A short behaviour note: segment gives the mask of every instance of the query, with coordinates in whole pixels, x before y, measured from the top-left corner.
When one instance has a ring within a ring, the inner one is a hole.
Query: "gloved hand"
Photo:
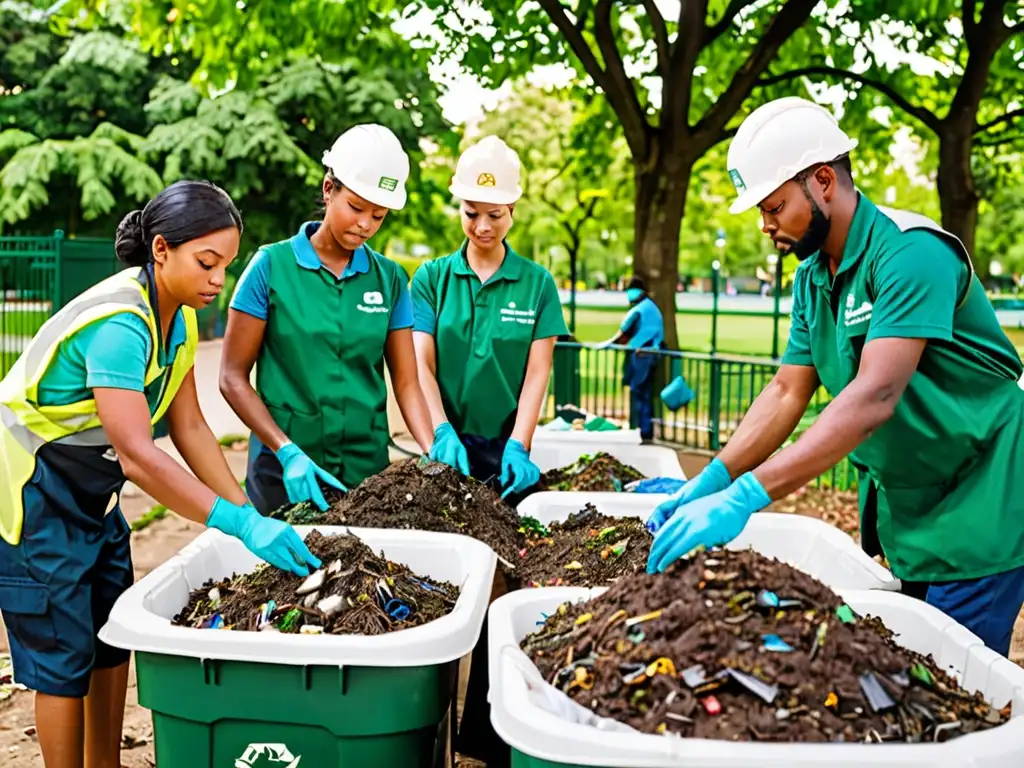
[[[673,515],[680,507],[693,501],[728,488],[732,480],[726,467],[719,459],[715,458],[702,471],[685,483],[681,489],[655,509],[648,518],[646,525],[649,531],[656,533]]]
[[[434,440],[430,450],[429,459],[447,464],[467,476],[470,474],[468,455],[465,448],[454,429],[449,422],[444,422],[435,429]]]
[[[316,478],[345,493],[348,489],[334,477],[319,467],[295,444],[288,442],[275,453],[282,466],[284,484],[290,503],[297,503],[310,500],[323,512],[328,506]]]
[[[282,521],[263,517],[249,504],[240,507],[218,496],[207,519],[206,525],[219,530],[242,541],[251,552],[272,565],[300,576],[308,576],[311,568],[321,568],[322,562],[311,553],[292,526]]]
[[[726,489],[682,505],[656,536],[648,560],[647,573],[663,572],[674,562],[699,546],[711,547],[727,544],[741,533],[751,514],[767,506],[771,500],[764,488],[753,474],[749,472],[741,476]]]
[[[539,468],[530,460],[529,453],[522,442],[514,439],[509,439],[504,450],[501,461],[502,472],[500,478],[501,486],[509,486],[502,495],[503,499],[513,493],[519,493],[526,490],[538,482],[541,474]]]

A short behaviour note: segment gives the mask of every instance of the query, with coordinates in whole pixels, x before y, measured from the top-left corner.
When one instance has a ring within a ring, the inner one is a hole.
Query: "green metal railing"
[[[667,351],[654,352],[660,359],[656,369],[654,391],[655,438],[668,443],[701,451],[716,452],[726,445],[752,403],[778,370],[779,362],[772,359]],[[629,392],[623,387],[622,372],[627,351],[626,347],[588,348],[578,343],[560,342],[556,345],[553,378],[553,392],[556,405],[574,404],[589,412],[635,423],[629,408]],[[661,401],[659,393],[670,380],[681,373],[695,395],[690,403],[678,412],[669,411]],[[844,489],[856,488],[856,472],[847,459],[817,479],[817,486]],[[792,440],[805,430],[831,398],[820,388]]]
[[[63,233],[58,231],[53,237],[0,237],[0,377],[7,372],[35,334],[51,315],[59,301],[61,284],[60,243]]]

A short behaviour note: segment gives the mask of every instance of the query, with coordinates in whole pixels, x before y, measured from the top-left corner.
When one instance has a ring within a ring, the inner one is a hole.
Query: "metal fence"
[[[0,237],[0,377],[6,373],[34,335],[50,316],[59,300],[61,282],[59,233],[49,237]]]
[[[96,238],[66,238],[61,230],[56,230],[53,235],[0,237],[0,377],[4,376],[34,335],[51,315],[84,290],[124,267],[117,261],[112,240]]]
[[[716,452],[726,445],[754,400],[778,370],[779,362],[768,358],[756,358],[671,351],[653,352],[661,358],[656,370],[654,392],[655,438],[671,444],[702,451]],[[574,404],[592,413],[637,424],[630,411],[629,392],[623,386],[622,373],[627,347],[593,349],[573,342],[560,342],[556,345],[553,378],[553,392],[556,405]],[[661,401],[659,393],[677,375],[682,375],[695,395],[687,406],[677,412],[670,411]],[[816,480],[818,486],[846,490],[856,488],[856,471],[847,459]],[[830,399],[824,389],[819,389],[804,418],[790,439],[795,440],[813,421]]]

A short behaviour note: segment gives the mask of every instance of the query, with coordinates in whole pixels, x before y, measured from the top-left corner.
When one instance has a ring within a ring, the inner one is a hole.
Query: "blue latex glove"
[[[729,543],[741,533],[752,513],[767,506],[772,501],[753,473],[748,472],[740,477],[726,489],[691,502],[681,507],[656,536],[648,560],[647,573],[663,572],[674,562],[702,544],[708,548]]]
[[[336,478],[319,467],[294,443],[286,443],[275,454],[282,466],[284,485],[290,502],[294,504],[310,500],[323,512],[328,506],[317,481],[318,477],[327,484],[343,492],[348,490]]]
[[[656,534],[681,506],[728,488],[732,480],[726,467],[719,459],[715,458],[699,473],[688,481],[677,493],[657,507],[647,520],[647,529]]]
[[[530,459],[529,453],[522,442],[514,439],[509,439],[504,450],[501,461],[502,471],[500,481],[502,486],[508,486],[502,495],[503,499],[513,493],[519,493],[526,490],[539,482],[541,473],[539,469]]]
[[[262,517],[252,505],[238,506],[218,497],[213,506],[206,522],[208,527],[215,528],[242,541],[250,551],[273,566],[300,576],[308,576],[311,568],[321,568],[322,562],[311,553],[292,526],[283,521]]]
[[[447,464],[467,476],[470,474],[468,455],[454,428],[448,422],[444,422],[435,429],[434,440],[428,457],[432,460]]]

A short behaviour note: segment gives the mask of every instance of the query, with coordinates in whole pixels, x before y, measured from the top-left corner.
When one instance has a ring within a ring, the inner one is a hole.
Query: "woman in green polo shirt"
[[[254,506],[265,515],[286,504],[309,500],[327,509],[320,482],[345,491],[388,465],[387,391],[382,369],[386,360],[398,404],[414,438],[426,452],[431,444],[430,416],[419,385],[412,336],[412,311],[404,269],[366,246],[390,210],[404,207],[410,161],[393,132],[380,125],[359,125],[342,134],[323,158],[327,171],[323,182],[324,222],[306,222],[293,238],[261,247],[242,275],[231,303],[222,356],[221,393],[252,432],[246,490]],[[250,373],[257,362],[256,387],[250,383]]]
[[[466,239],[458,251],[420,267],[413,279],[414,336],[421,380],[435,432],[429,457],[450,464],[482,481],[496,478],[513,503],[539,481],[540,471],[529,459],[529,450],[547,388],[556,338],[567,333],[555,282],[544,268],[518,255],[505,240],[512,225],[515,205],[522,193],[519,183],[520,159],[499,137],[488,136],[461,155],[450,190],[460,202],[462,226]]]
[[[497,137],[488,136],[462,154],[450,190],[460,202],[462,226],[466,239],[458,251],[420,267],[413,279],[414,334],[421,381],[435,429],[431,458],[448,463],[482,481],[498,478],[509,502],[515,504],[536,486],[541,472],[530,460],[529,450],[548,385],[556,337],[568,334],[554,280],[544,268],[520,256],[505,242],[521,192],[519,184],[520,164],[516,153]],[[490,727],[487,700],[486,640],[474,650],[464,713],[458,736],[458,751],[496,766],[507,764],[508,750]]]

